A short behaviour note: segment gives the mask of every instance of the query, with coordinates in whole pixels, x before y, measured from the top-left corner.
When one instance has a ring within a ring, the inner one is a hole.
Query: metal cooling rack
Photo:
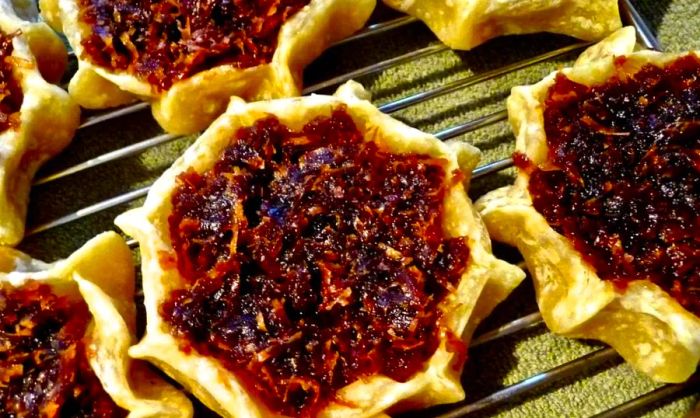
[[[619,356],[611,347],[600,348],[580,357],[501,389],[477,401],[449,406],[429,415],[440,418],[454,418],[470,416],[500,407],[517,408],[518,402],[537,395],[541,390],[566,383],[567,379],[581,377],[586,370],[609,367],[620,362]],[[484,82],[533,65],[549,61],[583,49],[589,43],[577,43],[495,69],[468,76],[431,89],[407,96],[379,106],[380,111],[390,114],[413,105]],[[87,160],[67,168],[37,178],[33,185],[38,186],[50,183],[114,161],[137,155],[149,149],[179,139],[177,135],[161,134]],[[693,393],[700,390],[700,379],[697,375],[686,383],[664,385],[596,415],[597,418],[609,418],[624,417],[638,413],[681,394]],[[447,50],[446,46],[439,44],[424,47],[306,87],[302,93],[308,94],[338,85],[348,80],[372,74]],[[143,197],[149,192],[149,186],[131,190],[47,222],[31,227],[27,230],[27,236],[38,234],[70,223]],[[529,329],[543,325],[542,315],[536,312],[513,320],[495,329],[480,334],[471,342],[471,347],[482,346]],[[636,27],[639,43],[649,49],[661,50],[661,46],[653,32],[629,0],[621,0],[620,5],[624,21]],[[434,133],[438,138],[445,140],[507,120],[507,110],[503,109]],[[377,36],[408,25],[420,24],[414,17],[403,16],[367,26],[361,31],[335,45],[346,44]],[[126,115],[130,115],[148,108],[146,102],[132,105],[94,115],[84,119],[80,129],[98,125]],[[488,163],[475,169],[472,175],[473,179],[489,176],[512,166],[512,159],[507,158]],[[139,246],[133,239],[127,242],[132,249]]]

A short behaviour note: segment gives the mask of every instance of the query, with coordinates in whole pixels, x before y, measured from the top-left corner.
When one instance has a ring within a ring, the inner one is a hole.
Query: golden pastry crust
[[[244,69],[240,69],[232,65],[219,65],[177,82],[165,91],[158,91],[148,83],[126,72],[117,72],[95,65],[85,53],[82,41],[92,29],[79,20],[78,0],[44,0],[43,4],[48,14],[47,19],[58,26],[55,10],[60,9],[60,19],[65,33],[79,60],[79,68],[69,84],[69,93],[84,108],[96,109],[117,106],[140,99],[151,103],[154,117],[166,131],[179,134],[194,133],[205,128],[224,111],[231,95],[252,101],[301,95],[302,70],[327,47],[362,28],[376,5],[376,0],[313,0],[283,24],[278,35],[278,44],[270,63]]]
[[[444,314],[440,346],[427,363],[427,368],[403,384],[382,376],[374,376],[354,382],[337,392],[336,400],[322,409],[318,416],[331,417],[365,417],[381,415],[388,409],[413,408],[457,401],[465,397],[460,382],[461,363],[446,345],[446,327],[457,335],[468,337],[477,320],[489,311],[524,278],[522,270],[493,257],[487,233],[464,191],[469,182],[468,175],[478,162],[479,152],[472,147],[462,142],[442,143],[434,137],[411,128],[383,114],[363,98],[368,94],[356,83],[345,84],[334,96],[315,96],[246,104],[239,99],[233,99],[227,110],[154,185],[143,206],[121,215],[116,219],[116,224],[139,241],[142,255],[143,282],[148,321],[145,338],[130,350],[132,356],[152,361],[189,389],[209,407],[226,417],[268,417],[272,413],[249,395],[239,381],[217,361],[194,352],[186,354],[178,349],[178,342],[170,333],[169,326],[160,315],[159,308],[173,290],[184,287],[184,281],[174,263],[164,262],[164,255],[174,254],[168,221],[172,209],[171,196],[177,186],[176,177],[190,168],[200,173],[212,168],[238,128],[249,126],[262,117],[273,115],[291,129],[297,129],[318,116],[328,116],[334,108],[343,105],[367,140],[379,141],[392,152],[425,154],[445,159],[446,173],[460,167],[468,177],[465,183],[451,184],[446,195],[443,227],[446,236],[467,236],[470,249],[469,267],[462,277],[457,290],[440,305]],[[473,315],[476,298],[485,286],[489,300],[480,301],[477,315]]]
[[[478,200],[476,204],[493,238],[518,247],[524,257],[534,279],[538,302],[545,321],[552,331],[566,336],[598,339],[610,344],[630,363],[656,380],[668,382],[679,382],[688,378],[696,369],[700,355],[700,319],[689,312],[657,285],[645,280],[632,281],[625,290],[617,289],[612,282],[601,280],[593,269],[573,247],[570,241],[550,227],[545,218],[534,208],[528,188],[529,176],[525,171],[520,171],[514,185],[493,191]],[[605,83],[616,72],[614,58],[625,55],[624,68],[633,72],[648,63],[662,67],[680,56],[646,51],[634,52],[635,34],[633,28],[624,28],[585,52],[573,67],[560,70],[571,80],[589,86]],[[546,162],[548,153],[543,120],[544,101],[555,79],[555,73],[534,85],[514,88],[508,102],[509,118],[517,138],[516,150],[524,154],[536,165]]]
[[[25,254],[7,247],[0,247],[0,283],[16,287],[32,282],[49,285],[54,293],[76,301],[84,300],[92,316],[85,337],[89,363],[105,390],[116,404],[130,412],[129,417],[154,417],[188,418],[193,416],[191,403],[184,394],[168,384],[142,364],[129,358],[127,352],[135,337],[134,270],[131,252],[121,237],[113,232],[106,232],[92,239],[68,258],[51,264],[47,264],[33,259]]]
[[[425,22],[438,37],[443,42],[451,48],[469,50],[493,38],[504,35],[549,32],[564,34],[585,40],[597,40],[621,27],[617,0],[564,0],[552,1],[530,0],[455,0],[447,2],[443,0],[383,0],[387,5],[416,17]]]
[[[30,17],[32,12],[28,1],[23,9],[15,9],[10,0],[0,0],[0,31],[7,36],[14,35],[12,57],[13,75],[23,94],[23,99],[19,112],[19,124],[0,133],[0,245],[15,245],[22,239],[30,186],[34,174],[44,162],[61,151],[70,141],[79,123],[79,108],[62,89],[48,83],[45,79],[57,81],[63,73],[67,57],[65,48],[54,32],[45,23],[31,23],[20,19],[16,13]]]

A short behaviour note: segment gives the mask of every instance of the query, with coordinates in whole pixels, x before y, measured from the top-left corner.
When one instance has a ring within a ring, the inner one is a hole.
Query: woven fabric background
[[[551,35],[530,35],[497,39],[469,52],[446,51],[359,79],[372,93],[376,104],[382,104],[468,75],[482,72],[571,43],[569,38]],[[28,224],[36,226],[92,204],[147,185],[154,181],[195,138],[186,137],[152,149],[133,157],[107,164],[33,189]],[[602,346],[595,343],[575,341],[554,336],[542,326],[471,350],[464,381],[469,401],[476,400],[498,389],[581,356]],[[567,417],[588,416],[619,404],[660,386],[618,361],[589,371],[500,409],[489,411],[482,416],[524,417]],[[512,85],[536,82],[551,71],[570,63],[575,58],[574,54],[413,106],[397,113],[396,117],[417,128],[430,132],[435,132],[501,109]],[[378,36],[350,43],[331,49],[308,69],[306,76],[307,85],[437,42],[434,36],[421,24],[412,24]],[[139,113],[80,130],[71,146],[43,169],[41,173],[51,173],[102,154],[161,133],[147,110]],[[659,36],[665,51],[700,49],[700,0],[635,0],[635,4]],[[66,256],[95,234],[113,228],[112,220],[120,212],[140,204],[139,200],[27,238],[20,248],[39,258],[49,261]],[[461,137],[483,150],[483,163],[509,156],[513,148],[513,137],[507,123],[500,123]],[[536,310],[531,284],[525,283],[481,328],[488,329]],[[686,415],[700,398],[696,392],[649,410],[646,415],[652,417],[672,417]],[[471,193],[474,198],[492,188],[512,181],[512,171],[508,170],[474,182]],[[395,16],[390,12],[379,9],[374,20]],[[412,416],[427,416],[424,411]]]

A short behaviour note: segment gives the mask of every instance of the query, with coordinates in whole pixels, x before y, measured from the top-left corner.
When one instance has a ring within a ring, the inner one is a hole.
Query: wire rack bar
[[[658,402],[660,402],[681,394],[692,388],[697,388],[700,383],[700,379],[697,375],[686,382],[679,384],[668,384],[654,390],[599,414],[593,416],[592,418],[622,418],[631,416],[635,413],[643,410]]]
[[[619,355],[611,348],[602,348],[545,372],[540,373],[496,392],[476,402],[462,406],[440,416],[437,418],[459,418],[475,412],[512,402],[518,397],[529,393],[546,386],[580,374],[588,369],[596,367],[611,360],[619,358]]]
[[[76,173],[113,161],[135,155],[146,150],[172,141],[181,137],[177,135],[167,134],[162,134],[144,141],[139,142],[99,156],[68,168],[40,178],[35,181],[34,186],[45,184]]]
[[[473,171],[472,175],[472,179],[476,179],[481,178],[496,172],[509,168],[513,166],[514,162],[512,158],[504,158],[506,159],[497,160],[479,167]]]
[[[415,60],[448,50],[448,47],[443,44],[435,44],[391,58],[351,72],[330,79],[310,86],[304,89],[302,93],[305,95],[317,92],[323,89],[334,86],[353,79],[361,77],[409,62]]]
[[[93,205],[88,206],[70,214],[30,229],[26,232],[26,236],[31,236],[78,220],[125,203],[128,203],[142,197],[146,196],[150,187],[149,186],[122,194],[118,196],[105,200]]]
[[[662,45],[646,21],[639,13],[630,0],[621,0],[620,10],[623,20],[634,26],[639,40],[646,48],[658,51],[662,51]]]
[[[504,109],[496,112],[450,128],[441,131],[434,134],[439,140],[445,140],[494,124],[503,121],[507,119],[507,113]]]
[[[517,319],[495,329],[484,333],[475,338],[470,344],[470,348],[479,346],[502,338],[539,325],[543,324],[543,319],[540,312],[536,312]]]
[[[96,125],[116,118],[128,115],[147,109],[150,105],[145,102],[141,102],[123,107],[86,118],[84,122],[78,127],[81,129]]]
[[[581,49],[592,44],[590,43],[576,43],[511,64],[472,76],[460,79],[450,83],[440,86],[428,91],[418,93],[396,101],[379,106],[380,111],[387,113],[392,113],[412,105],[477,84],[499,77],[512,72],[517,71],[542,62],[556,58]]]

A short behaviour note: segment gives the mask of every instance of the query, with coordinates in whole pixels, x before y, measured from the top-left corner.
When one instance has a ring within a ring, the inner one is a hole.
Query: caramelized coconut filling
[[[80,41],[84,49],[82,58],[91,60],[96,65],[115,71],[127,71],[149,83],[159,90],[167,90],[173,83],[219,65],[228,64],[241,68],[249,68],[270,62],[277,46],[278,33],[283,23],[308,4],[311,0],[253,0],[241,1],[219,0],[179,0],[175,1],[157,0],[79,0],[80,11],[79,20],[91,30]]]
[[[440,325],[440,302],[457,286],[470,258],[466,237],[449,238],[443,233],[442,208],[447,189],[463,178],[461,172],[445,173],[444,161],[424,155],[392,153],[376,142],[366,141],[342,106],[329,117],[319,117],[295,132],[272,116],[259,120],[252,126],[240,129],[213,168],[201,175],[191,170],[178,177],[179,185],[172,198],[173,211],[169,219],[171,238],[179,271],[187,283],[186,287],[172,292],[160,311],[184,349],[216,358],[271,410],[291,416],[312,416],[332,400],[337,390],[362,378],[379,374],[404,382],[423,369],[444,336],[454,344],[455,337]]]
[[[116,417],[126,417],[127,413],[116,405],[105,391],[89,364],[83,339],[91,316],[84,302],[75,303],[54,294],[49,286],[36,283],[30,283],[18,288],[0,287],[0,409],[7,417],[43,417],[50,418],[97,417],[101,418]]]
[[[14,58],[12,57],[13,49],[13,37],[0,32],[0,133],[19,127],[20,121],[20,110],[23,100],[23,96],[21,88],[14,74]]]
[[[700,59],[695,55],[687,55],[662,68],[648,64],[633,74],[626,72],[624,57],[616,60],[617,74],[605,84],[593,87],[581,85],[560,74],[551,88],[545,103],[544,120],[549,153],[547,163],[535,168],[523,155],[516,156],[517,166],[530,172],[529,190],[535,207],[553,228],[570,239],[576,249],[595,269],[601,279],[614,281],[623,290],[631,280],[648,280],[660,286],[689,311],[700,317]]]

